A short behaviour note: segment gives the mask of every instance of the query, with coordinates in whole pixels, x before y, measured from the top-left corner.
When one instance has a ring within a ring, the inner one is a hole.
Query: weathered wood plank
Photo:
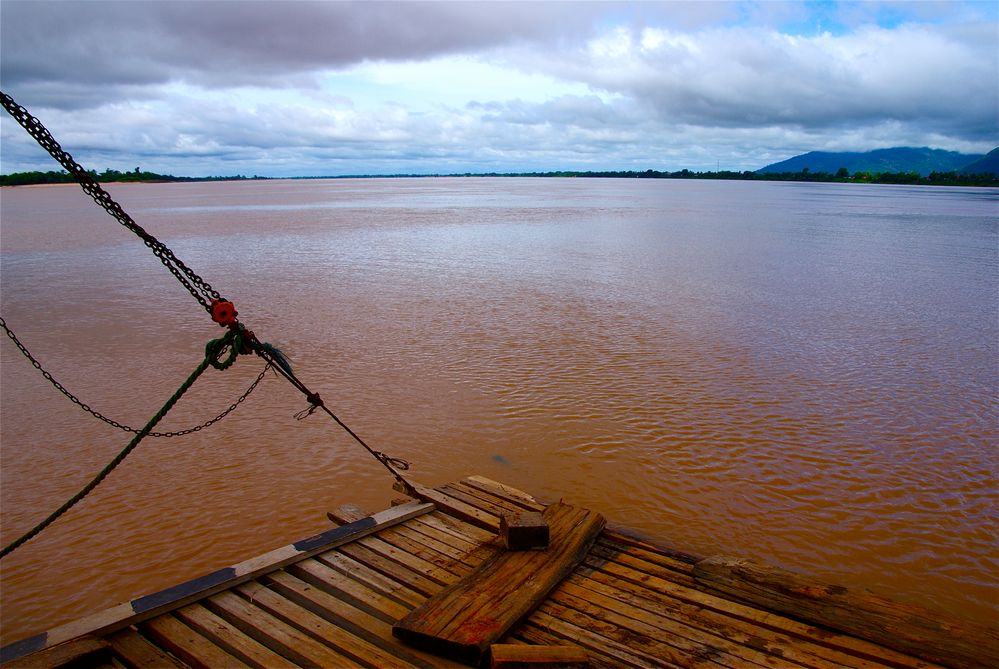
[[[528,624],[551,633],[560,638],[562,643],[569,642],[583,646],[592,657],[594,653],[605,654],[617,662],[636,669],[659,669],[666,667],[681,669],[683,665],[673,663],[663,656],[650,654],[635,646],[605,636],[606,626],[600,625],[599,621],[581,619],[575,623],[538,609],[528,618]],[[716,665],[706,664],[710,668]]]
[[[841,651],[881,662],[890,666],[923,669],[930,666],[927,662],[871,642],[810,625],[777,613],[770,612],[728,599],[722,596],[661,579],[613,562],[588,559],[577,569],[576,573],[605,583],[619,589],[634,589],[652,598],[673,598],[685,604],[701,608],[775,630]]]
[[[457,483],[450,483],[437,489],[450,493],[461,495],[466,501],[494,514],[500,516],[507,513],[520,513],[525,511],[522,507],[502,497],[494,495],[478,487],[472,486],[461,482]]]
[[[246,634],[292,661],[305,667],[360,667],[359,663],[317,641],[310,636],[257,607],[232,592],[222,592],[206,600],[206,605],[217,614],[230,622]]]
[[[442,529],[430,523],[425,523],[414,520],[406,525],[406,529],[425,536],[435,541],[434,546],[440,546],[436,549],[456,559],[466,560],[471,553],[481,545]],[[445,551],[443,545],[447,547]]]
[[[393,525],[432,511],[434,507],[430,504],[414,502],[374,514],[360,521],[332,529],[234,565],[153,594],[138,598],[71,622],[35,636],[0,648],[0,662],[5,662],[87,634],[98,636],[126,627],[187,604],[310,556],[353,541]]]
[[[290,573],[335,596],[347,598],[357,605],[389,622],[393,622],[406,615],[414,607],[405,605],[395,598],[373,588],[367,584],[355,580],[318,561],[306,560],[287,568]],[[425,601],[425,597],[420,596],[420,602]]]
[[[692,644],[684,639],[680,639],[663,634],[659,636],[647,636],[624,627],[602,616],[600,611],[594,610],[582,611],[559,604],[549,600],[542,604],[535,615],[544,615],[594,632],[608,645],[618,644],[641,657],[690,669],[696,668],[759,669],[759,665],[730,656],[720,648],[709,645]]]
[[[474,475],[462,479],[462,483],[475,487],[507,500],[522,507],[526,510],[543,512],[546,505],[536,499],[532,495],[508,485],[478,475]]]
[[[174,615],[188,626],[207,638],[230,654],[252,666],[279,669],[294,669],[296,665],[247,635],[231,624],[198,603],[194,603],[177,610]]]
[[[496,533],[481,528],[438,510],[421,517],[421,519],[441,529],[455,534],[477,544],[490,543],[496,539]]]
[[[458,669],[465,666],[437,656],[431,655],[404,645],[392,635],[390,623],[299,579],[284,571],[278,571],[263,577],[271,588],[303,607],[348,630],[355,635],[377,644],[412,663],[426,668],[437,667],[441,669]]]
[[[187,669],[188,665],[184,664],[178,659],[170,655],[142,636],[132,628],[128,627],[105,637],[111,644],[114,652],[130,669]]]
[[[689,576],[692,571],[694,563],[676,558],[676,552],[666,553],[654,546],[638,542],[622,540],[626,537],[607,532],[606,528],[597,543],[609,549],[620,551],[666,568],[685,574]]]
[[[401,603],[409,608],[417,606],[426,600],[426,596],[410,588],[397,580],[393,579],[338,551],[331,551],[315,557],[317,561],[340,572],[343,576],[358,582]]]
[[[611,541],[621,544],[629,545],[668,557],[688,565],[687,570],[691,569],[693,565],[703,558],[676,549],[663,543],[658,539],[646,536],[630,528],[613,523],[609,523],[605,529],[604,536]]]
[[[689,604],[643,588],[612,580],[600,580],[574,573],[563,582],[559,589],[588,598],[582,591],[586,590],[626,604],[639,612],[643,611],[654,617],[655,625],[666,626],[669,619],[760,651],[781,657],[807,667],[850,667],[854,669],[876,669],[885,667],[885,663],[872,661],[788,635],[770,628],[718,613],[706,608]],[[633,617],[637,613],[618,610]],[[580,588],[575,591],[571,586]]]
[[[493,644],[490,649],[490,669],[589,669],[590,665],[585,650],[579,646],[571,645],[547,646],[516,644]]]
[[[603,516],[583,509],[578,509],[559,503],[548,508],[545,516],[552,529],[552,541],[548,551],[501,553],[484,562],[473,572],[416,609],[393,627],[393,634],[407,642],[471,664],[478,663],[491,644],[496,642],[518,622],[527,616],[562,579],[581,561],[604,525]]]
[[[585,643],[576,640],[576,637],[567,638],[558,636],[549,629],[543,629],[530,623],[519,625],[515,634],[507,637],[506,642],[520,642],[533,645],[560,645],[566,643],[573,643],[584,647],[587,653],[590,664],[593,669],[629,669],[635,666],[616,658],[604,648],[585,647]],[[676,669],[664,664],[659,664],[660,669],[664,667],[671,669]]]
[[[972,669],[985,669],[999,666],[999,631],[972,624],[946,620],[941,616],[916,606],[891,601],[838,586],[824,584],[788,571],[758,564],[748,560],[717,556],[700,561],[694,566],[693,575],[698,582],[714,590],[761,607],[875,642],[890,648],[948,666]]]
[[[431,563],[387,543],[383,540],[378,539],[363,545],[357,543],[341,548],[342,552],[377,571],[428,597],[440,591],[441,588],[456,579],[457,577]]]
[[[499,526],[499,516],[488,513],[477,507],[466,503],[440,491],[417,484],[413,484],[413,493],[422,501],[432,503],[440,509],[451,515],[475,526],[489,531],[494,534],[498,532]]]
[[[602,621],[616,626],[625,638],[635,639],[642,638],[661,645],[666,644],[685,654],[695,657],[713,656],[716,661],[726,666],[753,669],[757,667],[786,667],[790,663],[781,656],[742,644],[717,632],[708,632],[687,624],[685,620],[658,615],[626,605],[619,601],[564,582],[548,599],[551,604],[582,612]]]
[[[694,586],[695,582],[692,575],[659,564],[645,559],[646,556],[636,552],[624,552],[602,545],[599,540],[590,553],[591,557],[616,562],[655,577],[689,586]]]
[[[59,669],[65,667],[80,667],[97,665],[110,659],[110,645],[102,639],[94,636],[86,636],[49,648],[44,651],[4,663],[4,669]]]
[[[433,565],[436,569],[427,575],[439,575],[441,579],[449,583],[472,570],[470,566],[462,564],[460,557],[454,557],[431,545],[433,541],[423,535],[403,528],[393,528],[385,532],[380,533],[377,538],[402,551]]]
[[[361,663],[381,669],[415,669],[415,665],[382,648],[359,637],[304,608],[256,581],[238,586],[236,590],[258,607],[323,644]]]
[[[184,624],[170,614],[165,614],[144,622],[140,628],[143,633],[164,649],[181,659],[185,663],[196,669],[211,669],[215,667],[225,667],[242,668],[250,666],[222,650],[208,639]]]
[[[496,502],[486,499],[488,495],[476,489],[467,488],[463,489],[460,485],[454,484],[448,484],[443,486],[438,487],[437,490],[453,498],[475,507],[498,518],[508,512],[519,510],[519,507],[512,504],[497,500]]]

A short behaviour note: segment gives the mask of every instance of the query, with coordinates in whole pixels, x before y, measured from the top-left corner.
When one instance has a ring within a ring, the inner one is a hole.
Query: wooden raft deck
[[[392,635],[392,625],[501,550],[495,535],[503,512],[541,511],[545,507],[525,493],[479,476],[433,489],[418,488],[421,499],[361,519],[356,509],[342,508],[329,515],[341,525],[319,535],[156,594],[144,597],[3,648],[4,667],[385,667],[458,667],[464,665],[408,646]],[[716,566],[613,529],[604,529],[583,560],[503,642],[530,645],[574,645],[584,648],[592,667],[709,667],[713,668],[828,667],[912,669],[939,665],[855,636],[749,604],[753,596],[723,595],[720,589],[739,590],[719,583]],[[945,627],[957,644],[956,659],[924,653],[953,667],[991,666],[995,659],[995,630],[977,630],[970,641],[962,628]],[[905,637],[910,631],[882,625],[881,634]],[[760,590],[760,585],[747,582],[746,590]]]

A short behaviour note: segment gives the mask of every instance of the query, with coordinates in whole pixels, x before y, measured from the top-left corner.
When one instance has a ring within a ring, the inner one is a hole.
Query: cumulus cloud
[[[388,172],[506,171],[544,169],[753,169],[807,150],[857,150],[912,144],[982,153],[999,144],[999,46],[994,9],[982,3],[606,3],[336,2],[34,1],[4,0],[0,7],[0,84],[47,123],[62,143],[95,168],[145,168],[180,174],[253,173],[273,176]],[[3,170],[51,168],[9,119],[0,119]]]

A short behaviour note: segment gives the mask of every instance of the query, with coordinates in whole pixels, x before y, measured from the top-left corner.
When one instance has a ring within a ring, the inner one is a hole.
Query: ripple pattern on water
[[[999,568],[996,447],[999,443],[999,253],[994,190],[857,187],[845,185],[577,180],[428,180],[182,184],[119,188],[125,207],[233,301],[256,333],[287,351],[305,380],[375,448],[414,462],[413,477],[433,485],[478,472],[552,498],[562,495],[697,554],[741,554],[979,620],[999,615],[994,595]],[[268,379],[232,417],[202,434],[145,443],[94,495],[3,563],[2,642],[233,562],[320,530],[327,509],[347,501],[381,509],[392,496],[384,470],[320,417],[295,421],[304,400],[277,379]],[[66,188],[3,191],[2,312],[9,323],[56,377],[104,413],[140,425],[191,371],[207,339],[218,333],[156,263]],[[48,388],[5,340],[2,345],[0,484],[3,540],[9,541],[72,493],[126,443],[126,436],[92,423]],[[216,413],[244,389],[260,366],[243,360],[230,372],[207,375],[171,414],[164,429],[187,427]]]

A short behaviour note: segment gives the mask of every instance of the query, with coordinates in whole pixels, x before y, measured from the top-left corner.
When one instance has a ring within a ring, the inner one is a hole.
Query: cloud
[[[948,131],[965,140],[994,140],[998,133],[996,113],[999,108],[999,71],[995,58],[984,55],[997,46],[994,30],[984,26],[956,35],[919,26],[905,26],[892,30],[869,26],[839,37],[826,33],[804,38],[768,30],[725,28],[689,33],[646,27],[638,32],[622,27],[589,42],[584,49],[568,58],[544,61],[534,56],[510,54],[512,59],[542,63],[552,75],[586,82],[591,88],[629,97],[648,106],[666,122],[726,127],[798,126],[804,128],[836,128],[879,123],[889,120],[918,123],[928,121],[944,125]]]
[[[994,10],[981,3],[699,3],[239,2],[29,2],[5,0],[0,5],[0,79],[5,90],[36,113],[88,168],[148,169],[179,174],[262,174],[271,176],[392,172],[503,171],[561,169],[750,169],[809,150],[855,150],[902,145],[924,145],[981,153],[999,144],[999,45]],[[3,170],[52,168],[8,118],[0,119]]]

